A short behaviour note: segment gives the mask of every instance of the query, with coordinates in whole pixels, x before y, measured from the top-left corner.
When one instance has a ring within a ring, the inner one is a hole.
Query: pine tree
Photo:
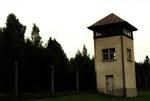
[[[82,90],[95,89],[95,76],[94,63],[94,59],[91,59],[89,56],[86,48],[84,44],[82,51],[83,52],[78,51],[73,59],[72,57],[70,61],[70,62],[72,66],[74,69],[76,75],[75,76],[77,94],[79,91],[79,87],[81,91]]]
[[[87,55],[87,50],[85,45],[83,45],[82,55],[86,57]]]
[[[63,90],[68,88],[65,86],[67,83],[68,82],[67,77],[68,77],[67,74],[68,71],[67,70],[69,63],[68,59],[64,51],[61,46],[56,40],[57,39],[53,39],[50,37],[47,44],[46,50],[48,50],[47,56],[48,56],[49,65],[53,65],[54,66],[55,76],[54,75],[55,79],[55,86],[57,90]],[[63,81],[65,82],[60,82]]]
[[[4,27],[4,33],[5,49],[6,53],[7,51],[6,55],[11,57],[11,59],[16,60],[20,52],[23,47],[25,42],[24,40],[24,36],[26,28],[26,26],[22,25],[19,21],[14,14],[9,14],[7,18],[6,27],[5,29]]]
[[[2,37],[3,35],[2,41],[3,39],[3,55],[4,53],[3,62],[3,66],[6,70],[5,69],[5,73],[3,73],[3,78],[4,76],[5,80],[3,83],[4,84],[3,89],[5,89],[5,91],[9,91],[10,92],[14,91],[14,80],[16,80],[15,75],[15,71],[14,73],[15,67],[14,69],[15,65],[14,63],[19,60],[19,56],[21,55],[21,51],[23,50],[25,42],[24,40],[24,36],[26,28],[24,25],[22,25],[14,14],[9,14],[7,18],[6,25],[7,26],[3,28],[3,33]],[[4,74],[8,74],[7,76]]]
[[[150,60],[148,56],[146,56],[144,61],[145,62],[143,63],[150,64]]]
[[[35,23],[34,22],[31,34],[31,38],[33,45],[37,46],[38,47],[42,46],[42,43],[41,38],[39,34],[40,30],[39,31],[38,25],[37,27]]]

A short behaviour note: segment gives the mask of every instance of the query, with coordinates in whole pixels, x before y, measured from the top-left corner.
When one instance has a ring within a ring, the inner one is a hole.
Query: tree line
[[[137,88],[140,89],[144,89],[149,90],[150,88],[150,60],[148,56],[146,56],[143,62],[136,63],[138,62],[135,63],[136,75]]]
[[[62,48],[60,43],[57,40],[50,37],[47,43],[44,46],[41,39],[39,27],[35,24],[33,24],[32,30],[29,38],[25,38],[26,26],[21,23],[20,23],[19,19],[14,15],[16,14],[9,14],[6,21],[6,26],[1,28],[0,29],[0,82],[1,80],[0,87],[0,92],[10,93],[14,93],[17,82],[17,89],[19,93],[24,92],[50,92],[52,89],[52,78],[54,83],[53,89],[56,91],[65,91],[69,90],[73,91],[86,90],[95,90],[96,81],[95,80],[94,62],[94,58],[90,58],[90,57],[84,44],[82,52],[78,51],[75,56],[70,59],[69,60],[66,54]],[[52,65],[54,73],[52,74]],[[16,78],[16,74],[17,72],[17,76]]]

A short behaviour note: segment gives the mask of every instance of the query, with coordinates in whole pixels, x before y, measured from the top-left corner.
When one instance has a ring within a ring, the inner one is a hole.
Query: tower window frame
[[[128,48],[127,49],[127,61],[132,62],[132,50]]]
[[[115,48],[105,48],[107,49],[102,49],[103,61],[115,61],[116,59],[116,53]]]

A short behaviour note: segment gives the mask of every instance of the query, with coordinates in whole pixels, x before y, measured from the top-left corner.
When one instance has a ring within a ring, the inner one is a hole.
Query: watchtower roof
[[[138,29],[136,28],[130,24],[126,21],[119,17],[113,13],[112,13],[107,16],[98,21],[92,25],[88,27],[90,30],[94,30],[96,28],[100,28],[108,25],[119,24],[129,28],[130,30],[135,31]]]

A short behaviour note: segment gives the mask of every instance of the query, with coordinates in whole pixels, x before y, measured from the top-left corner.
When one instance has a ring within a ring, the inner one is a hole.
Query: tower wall
[[[124,52],[123,50],[124,54],[123,52],[124,56],[124,64],[125,78],[125,84],[126,92],[126,96],[129,97],[137,96],[136,86],[135,71],[135,66],[134,55],[134,51],[133,40],[125,36],[123,36],[123,48]],[[131,54],[132,52],[131,56],[132,54],[132,58],[131,60],[133,61],[129,61],[127,58],[127,48],[130,49],[131,49]]]
[[[133,41],[132,39],[125,36],[123,36],[123,61],[122,59],[122,55],[121,36],[112,36],[114,37],[98,38],[94,39],[95,51],[95,67],[97,82],[97,88],[100,93],[103,93],[108,94],[107,89],[106,80],[106,76],[109,75],[113,75],[113,91],[114,91],[111,95],[119,96],[123,96],[124,94],[124,86],[125,88],[125,95],[128,97],[132,97],[137,95],[136,86],[135,72],[134,55]],[[108,61],[103,61],[103,58],[102,49],[106,49],[109,48],[115,48],[116,54],[116,60]],[[127,49],[131,49],[132,61],[128,61],[127,58]],[[123,75],[123,71],[124,73],[124,78]],[[123,70],[124,67],[124,72]],[[125,82],[125,87],[124,85]],[[124,64],[123,62],[124,60]],[[124,80],[126,81],[123,81]]]
[[[103,93],[108,94],[106,87],[106,75],[113,75],[114,79],[114,91],[112,95],[121,96],[123,95],[123,81],[122,64],[122,60],[121,55],[122,57],[121,48],[121,37],[119,36],[115,36],[111,37],[101,38],[94,39],[95,49],[95,66],[97,82],[97,88],[100,93]],[[116,60],[114,61],[107,62],[103,61],[103,58],[102,49],[106,49],[107,48],[115,48],[116,54]]]

